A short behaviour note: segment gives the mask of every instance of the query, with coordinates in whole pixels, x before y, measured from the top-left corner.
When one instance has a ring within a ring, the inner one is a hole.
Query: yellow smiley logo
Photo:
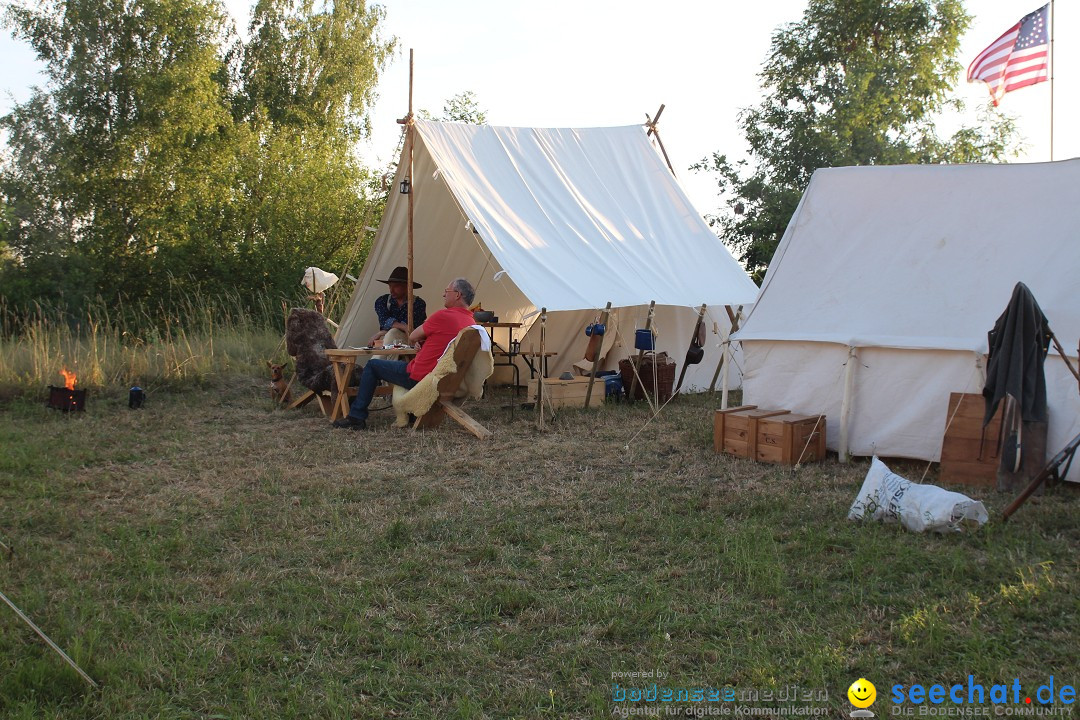
[[[854,707],[863,709],[872,705],[876,698],[876,689],[874,685],[864,678],[860,678],[849,687],[847,694],[849,700]]]

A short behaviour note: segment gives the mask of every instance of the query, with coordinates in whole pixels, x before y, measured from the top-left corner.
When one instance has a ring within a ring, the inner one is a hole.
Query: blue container
[[[617,374],[609,376],[602,377],[605,385],[605,398],[613,397],[617,399],[622,397],[624,393],[624,388],[622,379],[620,375]]]
[[[654,337],[651,330],[647,329],[637,329],[635,335],[635,349],[645,351],[651,351],[655,350],[654,341]]]
[[[129,408],[134,409],[138,409],[143,406],[145,399],[145,393],[141,387],[135,386],[129,389]]]

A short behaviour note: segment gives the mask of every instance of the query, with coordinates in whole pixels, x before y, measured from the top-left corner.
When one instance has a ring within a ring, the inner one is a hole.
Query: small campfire
[[[61,370],[66,384],[62,387],[48,385],[49,395],[47,404],[48,408],[59,410],[63,412],[84,411],[87,391],[83,389],[75,389],[77,376],[75,372],[70,372],[65,368]]]

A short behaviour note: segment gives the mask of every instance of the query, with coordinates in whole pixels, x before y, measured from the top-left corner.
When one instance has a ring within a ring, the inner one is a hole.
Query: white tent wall
[[[415,206],[424,210],[414,212],[414,280],[424,286],[415,293],[426,301],[429,315],[442,307],[442,290],[456,277],[467,277],[477,289],[477,302],[482,302],[487,309],[497,309],[503,320],[516,322],[534,307],[509,277],[503,276],[497,281],[492,278],[502,269],[467,223],[453,197],[438,179],[434,161],[419,143],[414,156],[414,175],[412,186]],[[342,319],[336,339],[339,346],[363,346],[378,327],[373,307],[376,298],[389,291],[383,282],[396,267],[405,265],[407,260],[407,196],[397,192],[408,164],[403,154],[388,200],[387,208],[369,256]]]
[[[588,339],[584,334],[585,326],[599,317],[600,311],[565,311],[548,314],[545,350],[559,353],[549,363],[549,373],[555,377],[565,371],[573,371],[573,363],[582,360]],[[652,328],[657,332],[656,351],[667,353],[677,363],[676,380],[682,371],[686,352],[695,327],[699,308],[656,306]],[[682,391],[693,392],[708,390],[722,354],[722,343],[728,335],[730,322],[723,306],[708,306],[705,318],[706,339],[702,363],[689,366],[683,381]],[[617,370],[619,360],[638,354],[634,344],[636,329],[645,327],[648,314],[647,304],[614,309],[619,317],[618,329],[609,324],[608,331],[617,333],[615,344],[599,366],[598,370]],[[737,351],[730,370],[729,388],[735,389],[741,386],[742,353]],[[534,322],[522,342],[522,349],[539,350],[539,324]],[[528,378],[528,369],[522,368],[521,378]],[[720,390],[719,378],[715,389]]]
[[[658,345],[682,366],[701,302],[710,303],[704,361],[688,370],[684,388],[707,389],[721,354],[713,322],[725,335],[730,325],[722,303],[751,304],[758,290],[693,208],[639,127],[576,130],[509,128],[418,122],[411,184],[414,203],[414,279],[425,286],[416,293],[427,302],[429,314],[441,308],[441,290],[455,277],[467,277],[478,290],[475,301],[504,321],[525,324],[517,333],[523,348],[538,350],[537,312],[542,305],[549,308],[545,349],[559,353],[549,366],[555,375],[582,358],[586,344],[583,329],[609,300],[619,309],[624,348],[614,347],[602,368],[616,369],[618,359],[633,353],[633,329],[644,326],[648,301],[658,301],[654,327],[659,332]],[[407,148],[402,155],[382,223],[335,338],[340,346],[362,346],[377,329],[372,303],[388,290],[381,281],[407,259],[408,196],[397,192],[407,170]],[[496,342],[505,342],[503,331],[496,331]],[[731,387],[738,387],[737,374],[732,374]]]
[[[745,351],[744,402],[809,414],[823,412],[828,416],[827,446],[839,450],[849,348],[855,347],[848,425],[849,452],[939,461],[950,392],[980,393],[985,377],[986,335],[1008,303],[1016,282],[1027,283],[1076,367],[1075,350],[1080,333],[1080,306],[1075,302],[1076,274],[1080,261],[1080,160],[1035,164],[834,168],[816,172],[777,250],[754,309],[736,338]],[[1045,364],[1049,413],[1047,460],[1080,431],[1080,390],[1053,347]],[[1079,463],[1070,470],[1069,480],[1080,480]]]

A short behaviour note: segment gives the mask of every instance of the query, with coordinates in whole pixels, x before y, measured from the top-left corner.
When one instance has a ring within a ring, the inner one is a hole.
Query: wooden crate
[[[757,428],[761,418],[785,414],[787,410],[761,410],[752,404],[739,407],[716,411],[714,417],[714,452],[733,455],[737,457],[756,458],[758,433]]]
[[[780,415],[763,417],[758,420],[756,450],[754,457],[758,461],[791,465],[820,461],[825,457],[826,419],[824,415],[805,415],[787,413]]]
[[[589,378],[575,378],[570,380],[544,379],[544,393],[552,402],[552,408],[584,408]],[[604,394],[604,384],[600,379],[594,384],[592,402],[597,405],[603,402]],[[527,394],[528,402],[535,402],[537,393],[537,379],[528,381],[528,390]]]
[[[944,483],[957,483],[980,487],[997,487],[997,471],[1000,460],[998,447],[1003,401],[983,434],[982,423],[986,402],[981,394],[950,393],[940,464],[939,480]]]

